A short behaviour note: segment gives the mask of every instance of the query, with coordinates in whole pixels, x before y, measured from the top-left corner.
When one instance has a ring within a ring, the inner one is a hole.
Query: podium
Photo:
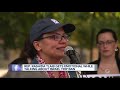
[[[81,75],[80,73],[79,78],[120,78],[120,74],[88,74],[84,75],[86,74]]]

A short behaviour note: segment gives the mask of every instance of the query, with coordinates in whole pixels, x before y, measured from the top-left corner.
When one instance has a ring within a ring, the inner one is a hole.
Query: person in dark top
[[[120,72],[120,63],[119,54],[118,41],[116,33],[115,34],[114,30],[106,28],[102,29],[98,32],[98,33],[96,37],[96,40],[97,46],[99,50],[99,55],[98,60],[96,60],[92,62],[88,63],[91,64],[97,64],[98,66],[98,67],[97,71],[95,71],[81,72],[84,74],[119,74]]]

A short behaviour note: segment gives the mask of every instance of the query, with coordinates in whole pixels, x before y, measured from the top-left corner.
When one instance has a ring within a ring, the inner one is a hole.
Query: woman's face
[[[67,36],[64,31],[63,28],[61,28],[53,32],[44,34],[43,37],[43,39],[39,41],[38,40],[39,47],[37,47],[41,49],[37,52],[41,54],[39,55],[45,56],[43,57],[57,58],[63,58],[64,54],[64,50],[65,48],[68,44],[68,40],[67,38],[66,40]]]
[[[100,34],[98,37],[98,41],[97,45],[100,53],[102,55],[100,56],[106,57],[110,56],[115,55],[115,50],[117,47],[117,42],[115,42],[114,37],[113,39],[112,33],[108,32],[107,32]]]

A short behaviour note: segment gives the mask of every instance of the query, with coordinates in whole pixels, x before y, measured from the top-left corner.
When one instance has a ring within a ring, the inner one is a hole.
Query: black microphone
[[[73,64],[80,64],[80,63],[76,55],[75,51],[71,46],[67,46],[65,49],[65,53],[70,59],[70,63]]]

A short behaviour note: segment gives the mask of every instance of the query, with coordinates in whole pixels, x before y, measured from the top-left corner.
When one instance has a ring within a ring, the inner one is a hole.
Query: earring
[[[116,51],[118,51],[117,47],[115,50]]]

